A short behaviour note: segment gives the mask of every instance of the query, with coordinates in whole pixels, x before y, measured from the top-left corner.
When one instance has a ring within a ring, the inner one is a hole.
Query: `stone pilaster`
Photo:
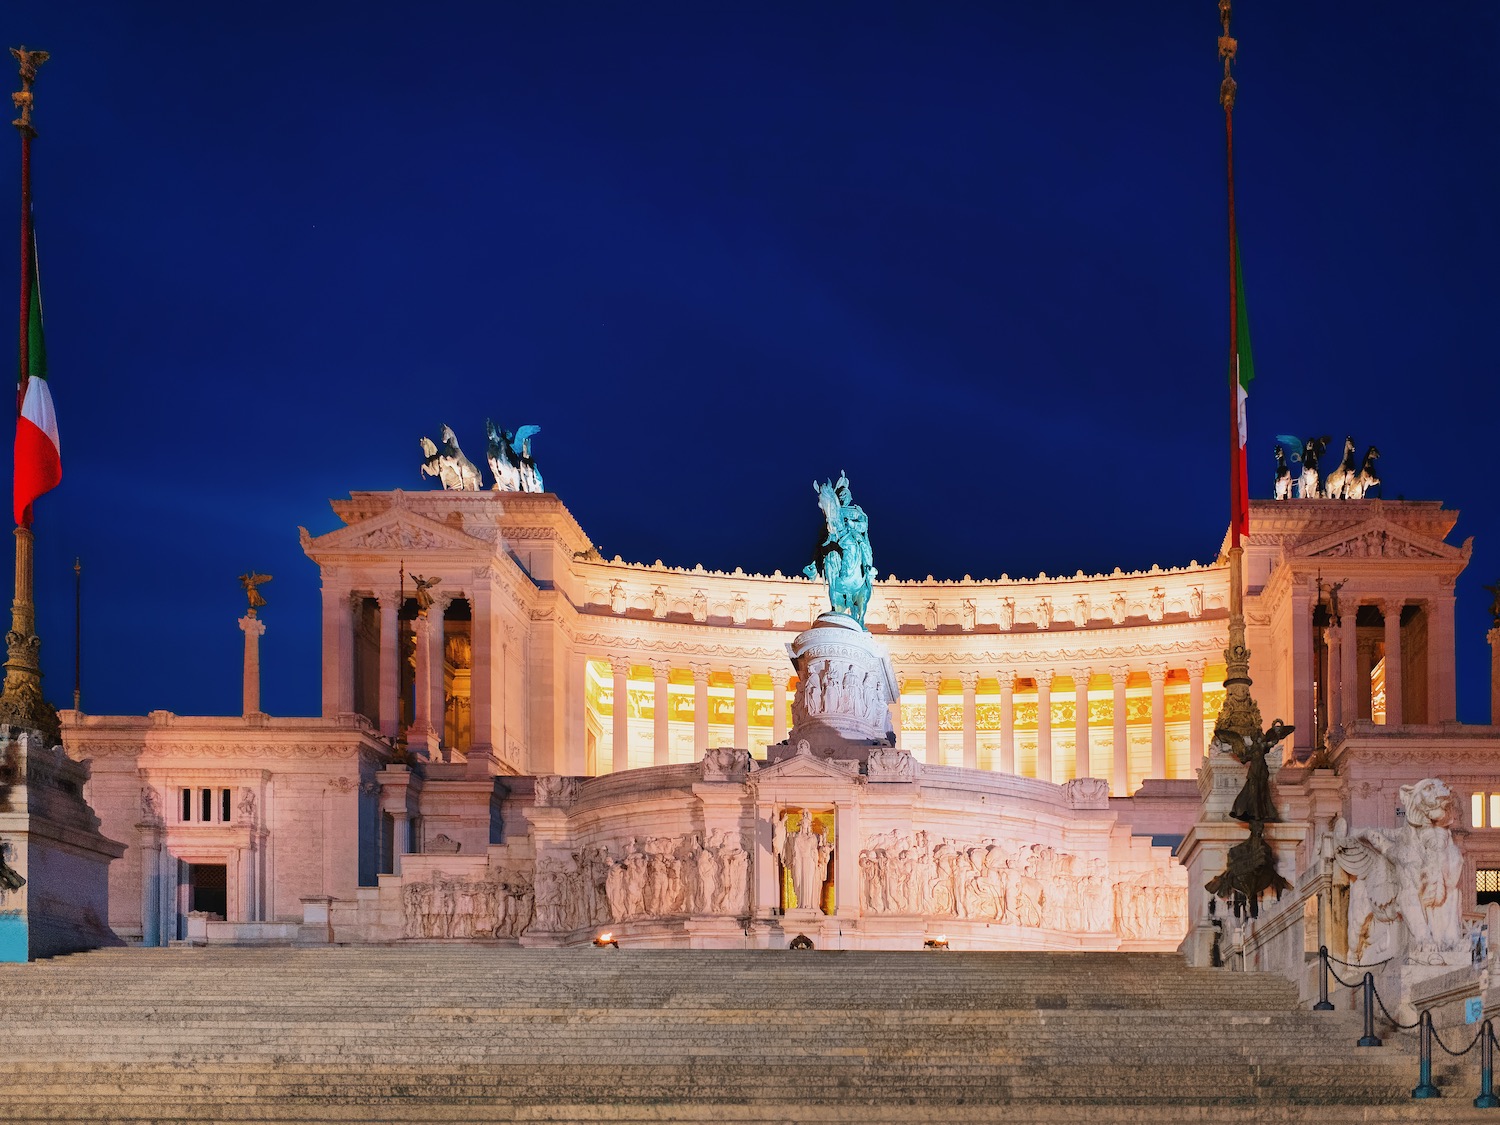
[[[1089,714],[1089,683],[1092,673],[1089,667],[1074,670],[1075,722],[1075,777],[1091,777],[1095,775],[1091,758]]]
[[[1167,777],[1166,762],[1165,715],[1165,697],[1164,688],[1168,667],[1164,662],[1149,664],[1147,668],[1151,686],[1151,778],[1163,778]]]
[[[1110,668],[1112,687],[1112,736],[1113,760],[1112,793],[1117,796],[1129,796],[1128,752],[1129,748],[1127,726],[1128,713],[1127,706],[1127,687],[1130,670],[1127,665],[1115,665]]]
[[[669,690],[670,660],[657,659],[651,662],[653,673],[653,723],[653,764],[664,765],[670,763],[670,727]]]
[[[1054,670],[1046,669],[1036,672],[1037,694],[1037,732],[1038,738],[1036,771],[1038,779],[1051,782],[1055,780],[1053,764],[1051,705],[1051,689],[1054,678]]]

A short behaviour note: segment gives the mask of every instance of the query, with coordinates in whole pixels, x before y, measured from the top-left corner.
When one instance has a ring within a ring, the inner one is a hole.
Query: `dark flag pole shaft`
[[[4,687],[0,692],[0,724],[38,730],[51,746],[62,741],[57,713],[42,695],[39,656],[40,640],[36,634],[33,568],[34,546],[29,507],[14,532],[16,541],[15,595],[12,607],[12,624],[7,640]],[[10,50],[18,63],[22,89],[11,96],[19,115],[12,123],[21,134],[21,223],[19,331],[17,413],[19,418],[29,376],[29,332],[31,307],[32,255],[31,142],[36,133],[30,121],[33,104],[32,88],[38,68],[50,57],[43,51],[29,51],[23,47]]]
[[[75,575],[75,683],[73,695],[73,708],[75,712],[81,710],[81,557],[75,557],[74,571]]]
[[[1231,528],[1229,557],[1230,613],[1226,657],[1225,700],[1216,723],[1216,732],[1227,730],[1248,738],[1261,735],[1261,716],[1250,691],[1249,654],[1245,631],[1241,523],[1246,514],[1241,511],[1245,494],[1239,443],[1239,362],[1240,346],[1238,254],[1235,210],[1232,114],[1238,85],[1230,72],[1237,52],[1237,41],[1229,35],[1231,0],[1219,0],[1218,7],[1222,30],[1218,43],[1224,71],[1219,94],[1226,126],[1230,320],[1229,405]]]

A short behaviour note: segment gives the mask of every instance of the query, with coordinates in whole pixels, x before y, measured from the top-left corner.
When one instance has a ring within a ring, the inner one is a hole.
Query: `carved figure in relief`
[[[610,594],[610,603],[612,612],[616,614],[623,614],[627,612],[628,606],[628,599],[622,582],[617,581],[611,585]]]
[[[162,816],[160,799],[153,786],[144,786],[141,790],[141,816],[143,821],[152,822],[161,820]]]
[[[668,600],[663,587],[656,586],[652,594],[652,610],[653,616],[659,619],[665,617],[668,612]]]
[[[544,492],[541,475],[530,449],[531,438],[540,432],[540,427],[534,425],[522,426],[513,433],[496,426],[490,419],[486,419],[487,458],[495,479],[494,491]]]
[[[252,572],[241,575],[238,579],[242,586],[247,597],[249,616],[256,616],[256,611],[267,604],[266,600],[259,590],[260,586],[273,580],[273,575]]]
[[[1152,589],[1148,605],[1148,619],[1154,622],[1158,622],[1162,620],[1165,614],[1165,590],[1161,587],[1156,587]]]
[[[822,711],[826,714],[841,714],[843,710],[842,682],[831,660],[826,660],[823,666],[823,700]]]
[[[1429,778],[1400,788],[1399,797],[1406,814],[1404,826],[1393,829],[1366,829],[1350,834],[1340,818],[1335,827],[1335,847],[1338,866],[1351,877],[1348,917],[1348,941],[1352,961],[1382,958],[1405,950],[1414,959],[1466,949],[1460,892],[1464,857],[1452,837],[1451,828],[1456,821],[1456,798],[1439,779]]]
[[[1091,603],[1087,595],[1079,594],[1075,601],[1073,620],[1074,626],[1083,627],[1088,625],[1091,615]]]
[[[924,626],[928,632],[935,632],[939,626],[939,617],[936,602],[930,601],[926,603],[924,615]]]
[[[1008,630],[1013,628],[1015,619],[1015,601],[1010,598],[1003,598],[1000,603],[997,618],[997,623],[1002,630]]]
[[[888,599],[885,608],[885,626],[888,631],[899,631],[902,626],[900,603],[898,599]]]
[[[775,853],[790,874],[797,909],[821,911],[821,891],[827,876],[832,848],[821,834],[815,832],[811,812],[805,808],[801,810],[798,828],[794,833],[787,833],[784,817],[777,817],[774,823],[774,837]]]
[[[1300,498],[1314,498],[1322,494],[1321,489],[1322,478],[1319,469],[1319,460],[1324,454],[1332,439],[1329,435],[1310,439],[1304,443],[1302,453],[1302,470],[1299,480],[1298,494]]]
[[[769,604],[769,610],[772,627],[779,629],[785,626],[787,622],[787,617],[784,597],[777,596],[772,598]]]
[[[731,618],[736,625],[745,625],[748,621],[748,603],[744,594],[736,592],[731,603]]]
[[[1053,620],[1053,608],[1050,598],[1042,597],[1038,602],[1035,619],[1038,629],[1047,629],[1051,627]]]
[[[1116,592],[1111,604],[1111,619],[1115,625],[1121,624],[1128,618],[1128,604],[1124,592]]]
[[[1204,609],[1204,603],[1203,590],[1201,586],[1195,586],[1190,589],[1189,600],[1189,617],[1195,619],[1201,617]]]
[[[1375,461],[1379,458],[1380,454],[1376,446],[1372,444],[1368,448],[1358,471],[1349,486],[1348,495],[1349,499],[1361,499],[1369,497],[1372,491],[1379,491],[1382,482],[1375,468]]]
[[[441,449],[425,436],[419,439],[424,455],[424,461],[420,470],[422,475],[436,477],[444,490],[477,491],[483,486],[479,469],[463,453],[451,428],[444,424],[441,429]]]
[[[963,599],[961,619],[963,631],[972,632],[977,626],[977,608],[974,599]]]
[[[804,699],[803,704],[806,713],[810,716],[822,713],[823,687],[819,669],[816,666],[809,668],[803,692]]]
[[[850,616],[863,628],[874,579],[873,555],[868,536],[868,520],[862,508],[853,503],[847,476],[841,472],[837,483],[814,484],[825,523],[825,533],[804,573],[808,578],[822,578],[828,585],[832,611]]]
[[[691,611],[694,621],[701,623],[707,620],[709,608],[706,593],[702,590],[694,590],[691,605]],[[623,612],[623,609],[619,609],[615,612]]]
[[[256,814],[256,793],[248,787],[242,787],[240,799],[238,803],[238,812],[241,819],[248,823],[254,823]]]
[[[1349,490],[1357,474],[1355,459],[1355,443],[1350,435],[1346,440],[1339,466],[1327,474],[1324,486],[1326,496],[1331,499],[1349,499]]]

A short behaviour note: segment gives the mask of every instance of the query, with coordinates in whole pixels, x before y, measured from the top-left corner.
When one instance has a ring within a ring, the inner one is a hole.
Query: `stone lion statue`
[[[1399,954],[1430,955],[1467,951],[1460,892],[1463,859],[1450,830],[1456,819],[1456,800],[1444,782],[1430,777],[1399,789],[1406,824],[1394,829],[1363,829],[1350,833],[1340,817],[1334,830],[1338,866],[1351,878],[1347,933],[1351,962],[1374,961]]]

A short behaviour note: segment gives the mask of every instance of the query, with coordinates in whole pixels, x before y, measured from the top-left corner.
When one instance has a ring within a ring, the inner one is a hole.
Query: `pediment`
[[[493,545],[453,527],[405,509],[390,509],[376,516],[316,537],[310,535],[305,528],[299,528],[304,550],[311,557],[333,553],[437,551],[492,552]]]
[[[1461,560],[1466,553],[1461,549],[1401,527],[1380,516],[1300,544],[1290,553],[1304,558],[1395,559],[1424,559]]]
[[[761,767],[750,776],[758,784],[782,781],[801,781],[834,782],[845,785],[860,781],[857,761],[824,759],[809,753],[798,753],[783,759],[775,764]]]

